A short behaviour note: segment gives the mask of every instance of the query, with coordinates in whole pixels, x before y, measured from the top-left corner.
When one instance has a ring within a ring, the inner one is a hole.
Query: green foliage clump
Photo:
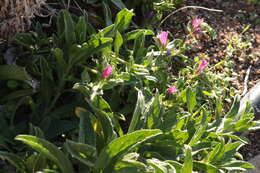
[[[48,36],[38,23],[35,32],[22,34],[18,34],[15,39],[21,49],[15,64],[1,65],[0,74],[0,79],[7,81],[8,93],[0,101],[4,105],[1,109],[1,128],[6,128],[3,134],[1,130],[0,153],[0,158],[12,164],[18,172],[28,173],[37,171],[46,172],[62,172],[66,173],[81,172],[100,173],[119,172],[164,173],[172,172],[181,173],[204,172],[213,173],[238,172],[252,169],[252,165],[244,161],[238,149],[247,144],[247,140],[237,135],[242,132],[259,128],[259,121],[255,121],[250,104],[243,112],[238,114],[240,102],[239,96],[235,97],[233,105],[229,111],[223,110],[222,106],[234,93],[229,90],[229,72],[219,73],[219,66],[227,66],[226,62],[221,62],[213,66],[209,64],[207,57],[203,56],[192,59],[184,54],[192,47],[192,43],[197,41],[197,34],[205,34],[214,37],[214,30],[200,20],[199,26],[193,23],[190,27],[187,39],[174,39],[170,41],[167,31],[161,31],[156,37],[152,30],[144,29],[128,30],[134,14],[131,10],[123,9],[117,15],[113,23],[99,31],[95,31],[85,16],[73,18],[69,12],[65,10],[61,11],[56,19],[57,31]],[[28,114],[27,120],[17,120],[17,111],[22,107],[26,107]],[[14,143],[11,139],[15,136],[17,147],[9,148],[8,144]],[[19,146],[24,146],[16,141],[20,141],[36,151]],[[27,83],[27,88],[19,88],[23,83]],[[17,155],[7,151],[19,151]],[[13,68],[10,72],[4,68]]]

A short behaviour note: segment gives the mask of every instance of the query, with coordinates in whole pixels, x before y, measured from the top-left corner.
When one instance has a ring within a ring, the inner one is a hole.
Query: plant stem
[[[209,11],[218,12],[223,12],[223,10],[212,9],[204,7],[198,6],[187,6],[183,7],[174,11],[164,18],[160,23],[158,27],[160,27],[169,17],[178,12],[182,10],[190,8],[195,9],[201,9]]]

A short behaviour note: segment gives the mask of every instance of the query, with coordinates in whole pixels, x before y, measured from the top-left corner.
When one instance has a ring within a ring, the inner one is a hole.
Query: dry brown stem
[[[36,15],[40,15],[41,8],[46,5],[46,0],[0,0],[0,39],[2,38],[6,39],[15,34],[15,33],[27,31],[26,30],[30,27],[31,23],[31,19]]]

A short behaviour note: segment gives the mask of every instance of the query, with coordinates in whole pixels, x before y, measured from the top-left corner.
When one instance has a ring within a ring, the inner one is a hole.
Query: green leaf
[[[106,27],[99,31],[99,34],[98,32],[97,37],[114,37],[115,34],[117,30],[116,29],[115,24],[113,24],[111,25]]]
[[[49,104],[51,101],[54,90],[53,91],[54,83],[52,74],[52,70],[48,63],[46,59],[42,57],[43,58],[40,58],[41,77],[40,85],[41,84],[40,90],[41,96],[40,96],[45,104],[45,106],[49,105]]]
[[[133,55],[134,59],[137,60],[138,64],[139,63],[142,61],[141,57],[144,57],[146,53],[145,42],[145,37],[144,33],[140,32],[140,33],[136,38],[134,42],[134,46]]]
[[[185,154],[184,163],[182,168],[181,173],[192,173],[193,167],[193,163],[192,154],[191,147],[187,145],[185,145]]]
[[[123,0],[111,0],[112,3],[114,3],[114,5],[118,7],[118,8],[122,10],[122,9],[126,8],[125,4],[121,1]]]
[[[133,16],[134,16],[134,14],[132,10],[124,9],[120,11],[117,15],[115,20],[115,24],[119,32],[121,32],[128,28],[129,25],[131,21]]]
[[[225,118],[234,118],[237,114],[239,110],[240,104],[240,96],[238,95],[236,95],[234,99],[234,101],[231,108],[227,114],[226,114]]]
[[[24,46],[28,48],[31,48],[31,46],[34,46],[36,42],[36,40],[34,39],[32,34],[28,33],[20,33],[15,36],[15,41],[19,44]]]
[[[70,56],[69,63],[70,67],[72,67],[74,65],[82,62],[88,58],[92,55],[111,45],[114,39],[110,38],[103,37],[103,38],[96,39],[98,38],[94,38],[88,41],[88,43],[82,45],[84,46],[74,45],[69,48],[69,58]]]
[[[213,163],[212,164],[217,162],[224,154],[224,147],[223,140],[222,142],[217,144],[212,151],[208,154],[207,158],[207,162],[209,163]]]
[[[186,90],[186,99],[189,112],[192,113],[194,108],[195,108],[196,104],[197,104],[196,99],[196,95],[195,91],[193,91],[189,86]]]
[[[5,79],[3,80],[7,79],[24,80],[31,80],[31,78],[26,71],[24,67],[20,67],[15,65],[0,65],[0,80]]]
[[[141,33],[144,33],[142,34],[146,36],[149,35],[154,35],[154,32],[152,30],[144,29],[136,29],[138,30],[134,30],[127,33],[126,34],[125,36],[127,41],[130,40],[136,39]]]
[[[183,165],[176,161],[171,160],[167,160],[164,162],[171,164],[175,169],[177,173],[180,173],[182,169]]]
[[[85,144],[88,144],[92,146],[96,146],[96,135],[93,128],[91,121],[91,117],[90,119],[91,114],[90,112],[82,108],[78,108],[80,107],[76,108],[76,115],[80,118],[79,131],[79,137],[78,142]]]
[[[81,17],[83,16],[79,17],[78,23],[76,25],[75,31],[77,40],[79,44],[81,44],[85,42],[86,40],[87,29],[87,25],[86,22],[85,17]]]
[[[149,111],[147,112],[148,114],[147,113],[148,118],[147,123],[149,129],[154,128],[155,128],[161,125],[160,120],[161,107],[160,103],[159,94],[155,94],[157,95],[152,99],[151,106],[149,107]]]
[[[111,11],[108,5],[105,1],[102,1],[103,9],[105,17],[106,26],[109,26],[113,24],[112,20],[112,16]]]
[[[176,173],[176,171],[174,167],[175,166],[173,166],[170,164],[166,162],[163,162],[157,159],[153,158],[154,159],[148,159],[146,160],[148,164],[152,166],[154,169],[156,173]]]
[[[14,154],[2,151],[0,151],[0,157],[2,160],[6,160],[14,166],[21,172],[26,172],[27,168],[25,162],[18,156]]]
[[[61,13],[63,14],[64,26],[65,37],[66,43],[67,45],[71,45],[75,43],[76,41],[75,29],[74,26],[75,24],[69,12],[65,10],[64,9]]]
[[[15,99],[21,97],[28,96],[34,94],[34,91],[31,89],[25,89],[21,90],[17,90],[7,95],[2,98],[1,97],[1,102],[5,102],[6,101]]]
[[[28,169],[28,173],[41,171],[41,170],[47,166],[46,157],[45,157],[41,154],[34,154],[32,155],[26,159],[26,164]]]
[[[231,161],[221,166],[223,168],[227,170],[234,171],[234,170],[241,171],[246,171],[254,168],[255,167],[251,164],[244,161],[236,160],[232,161]]]
[[[97,149],[92,146],[85,144],[81,143],[77,143],[73,141],[69,140],[66,140],[65,147],[66,145],[66,148],[71,155],[87,166],[92,167],[94,166],[93,160],[93,156]]]
[[[121,47],[123,43],[123,39],[121,34],[119,34],[121,33],[117,31],[116,34],[114,44],[114,49],[116,54],[118,55],[120,50],[120,46]]]
[[[221,101],[218,99],[216,99],[216,118],[217,120],[221,118],[223,108],[222,107]]]
[[[57,61],[57,65],[58,69],[57,68],[59,75],[60,79],[62,79],[62,76],[63,78],[65,71],[66,73],[67,66],[66,62],[63,57],[63,51],[59,48],[55,48],[53,52],[55,56]]]
[[[200,170],[202,170],[208,173],[225,173],[216,167],[208,163],[201,162],[195,161],[193,161],[194,167]]]
[[[207,116],[205,112],[203,111],[202,110],[203,116],[203,117],[201,121],[201,125],[199,127],[196,131],[189,143],[188,145],[191,146],[191,147],[199,141],[200,141],[201,138],[204,133],[205,133],[207,126],[208,122],[207,124]]]
[[[135,147],[136,147],[147,140],[159,135],[163,133],[159,130],[157,129],[155,130],[139,130],[134,132],[118,138],[114,140],[105,147],[101,152],[95,164],[95,168],[96,172],[100,172],[104,169],[104,172],[111,172],[112,169],[114,165],[120,157]]]
[[[143,94],[141,90],[140,91],[139,89],[138,94],[136,105],[132,118],[131,122],[129,126],[128,133],[130,133],[140,128],[139,125],[140,127],[140,121],[145,105],[145,100]]]
[[[114,129],[113,131],[113,126],[111,118],[112,114],[113,113],[104,111],[104,107],[106,107],[107,106],[102,98],[97,99],[98,96],[95,97],[97,98],[93,100],[95,101],[91,101],[86,98],[87,101],[92,110],[97,117],[97,118],[101,123],[104,135],[105,141],[105,143],[110,142],[113,138],[115,134]]]
[[[69,160],[56,146],[49,142],[43,139],[28,135],[18,135],[15,139],[23,142],[37,151],[42,154],[46,157],[52,161],[57,164],[62,171],[64,173],[74,173],[74,171],[71,163]]]

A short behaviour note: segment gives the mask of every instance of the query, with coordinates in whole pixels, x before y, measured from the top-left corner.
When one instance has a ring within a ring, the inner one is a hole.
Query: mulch
[[[224,59],[233,61],[234,65],[232,76],[236,79],[232,81],[232,86],[238,90],[238,94],[242,93],[244,89],[244,82],[247,71],[251,66],[248,81],[248,89],[255,85],[260,78],[260,5],[251,4],[246,2],[243,0],[228,0],[230,1],[222,0],[196,0],[187,2],[185,5],[200,6],[212,9],[224,10],[220,13],[198,9],[186,9],[174,15],[165,22],[162,26],[163,30],[168,30],[177,37],[182,37],[185,32],[183,25],[186,25],[188,21],[194,18],[203,18],[210,26],[216,30],[218,36],[217,40],[207,40],[199,46],[196,50],[190,52],[189,56],[196,57],[198,54],[203,53],[209,57],[211,64],[215,64]],[[250,140],[250,144],[240,149],[240,151],[246,160],[248,160],[256,155],[260,153],[260,131],[247,133],[246,137]],[[235,49],[231,56],[227,56],[228,52],[227,48],[230,43],[230,40],[235,40],[240,39],[241,41],[236,44],[233,41],[232,45]],[[251,46],[242,48],[237,44],[246,42],[251,43]]]

